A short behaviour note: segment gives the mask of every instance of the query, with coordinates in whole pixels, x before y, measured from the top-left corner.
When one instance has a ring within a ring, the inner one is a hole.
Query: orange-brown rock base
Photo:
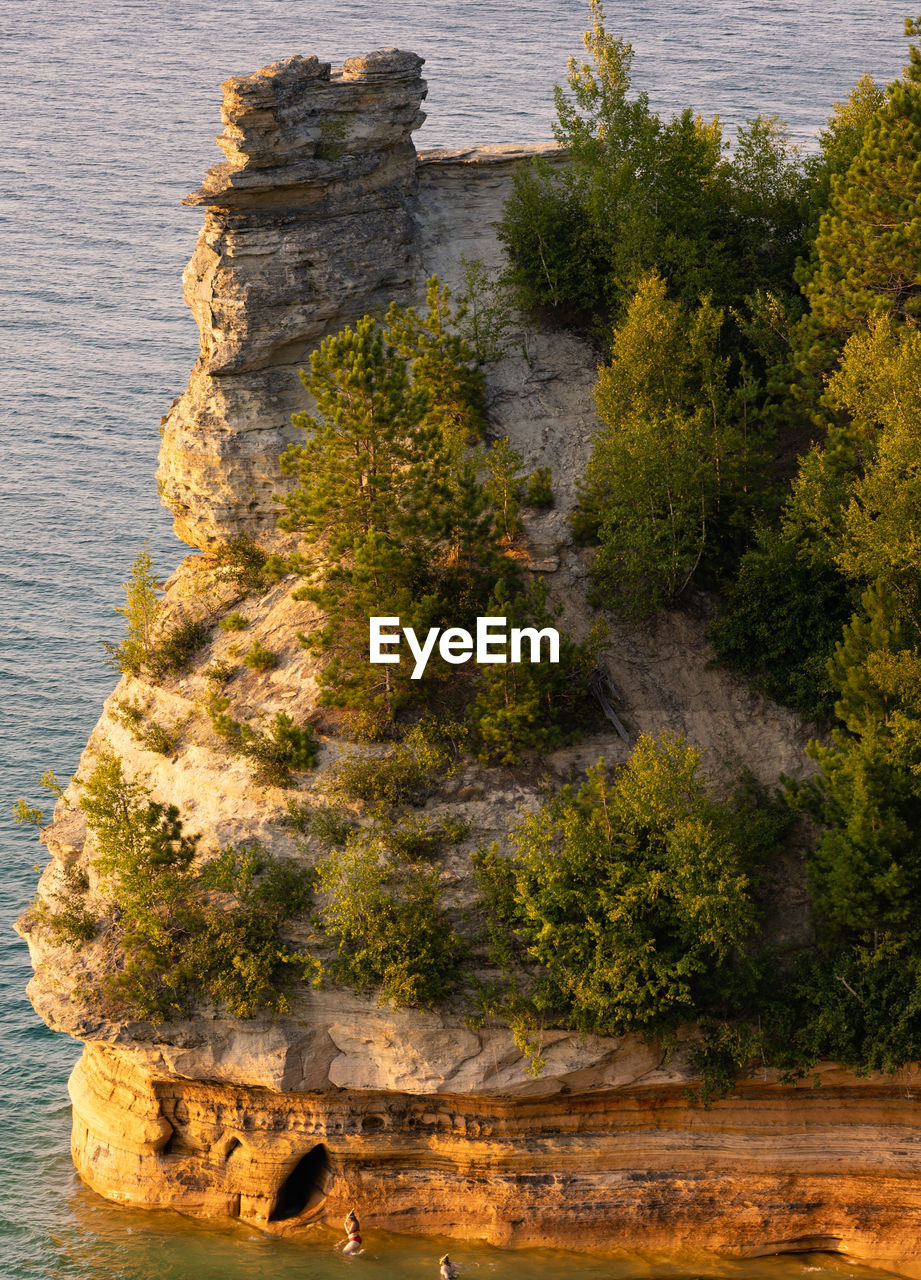
[[[921,1276],[917,1244],[921,1230],[921,1112],[903,1083],[848,1079],[816,1089],[750,1081],[709,1109],[693,1105],[678,1086],[618,1090],[606,1095],[505,1099],[347,1091],[291,1093],[148,1075],[125,1052],[89,1044],[70,1081],[74,1112],[73,1157],[83,1179],[100,1194],[127,1205],[242,1220],[277,1233],[308,1232],[358,1206],[365,1229],[439,1234],[506,1245],[543,1245],[579,1249],[707,1249],[738,1256],[828,1249],[914,1277]]]

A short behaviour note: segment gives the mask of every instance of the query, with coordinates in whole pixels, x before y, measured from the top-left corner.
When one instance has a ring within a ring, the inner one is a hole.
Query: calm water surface
[[[4,464],[0,469],[0,846],[4,856],[0,894],[0,1275],[6,1280],[234,1280],[238,1277],[433,1277],[439,1242],[374,1241],[358,1264],[311,1247],[110,1207],[76,1183],[69,1161],[66,1078],[78,1047],[40,1025],[23,995],[29,971],[25,949],[8,928],[33,891],[37,846],[8,820],[9,801],[22,793],[36,799],[35,780],[47,766],[68,777],[113,678],[100,661],[99,639],[117,632],[112,607],[140,543],[147,538],[161,572],[168,573],[183,553],[157,500],[153,477],[160,417],[183,387],[198,350],[195,329],[182,303],[180,279],[202,216],[178,203],[217,159],[219,81],[297,52],[338,62],[349,55],[395,44],[426,57],[429,121],[416,137],[418,146],[541,140],[550,136],[552,82],[563,77],[567,55],[578,52],[586,15],[582,0],[401,0],[224,0],[5,0],[0,25],[0,112],[4,121],[0,189],[0,315],[4,352],[0,376]],[[890,80],[905,61],[904,4],[886,0],[608,2],[608,27],[634,42],[636,79],[662,111],[691,105],[732,125],[761,110],[780,113],[795,136],[808,141],[863,70]],[[654,1259],[588,1261],[550,1253],[521,1256],[453,1245],[472,1276],[511,1277],[526,1271],[539,1280],[727,1275],[752,1280],[846,1272],[841,1260],[787,1259],[703,1269],[690,1258],[679,1272]]]

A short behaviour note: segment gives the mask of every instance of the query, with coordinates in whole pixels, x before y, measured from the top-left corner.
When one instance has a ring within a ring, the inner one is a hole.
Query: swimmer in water
[[[445,1254],[440,1260],[440,1272],[441,1280],[453,1280],[458,1274],[458,1266],[450,1260],[449,1255]]]
[[[349,1255],[357,1254],[361,1248],[362,1243],[358,1218],[353,1209],[345,1219],[344,1227],[348,1237],[343,1248],[343,1253]]]

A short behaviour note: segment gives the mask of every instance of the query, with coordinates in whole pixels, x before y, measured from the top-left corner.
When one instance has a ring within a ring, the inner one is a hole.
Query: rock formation
[[[121,1203],[245,1221],[278,1233],[317,1231],[358,1201],[365,1227],[571,1247],[708,1248],[741,1255],[830,1248],[918,1277],[913,1227],[921,1214],[921,1113],[908,1078],[853,1078],[826,1064],[820,1090],[753,1077],[709,1110],[688,1101],[687,1044],[671,1055],[634,1039],[612,1041],[553,1031],[543,1038],[544,1071],[535,1079],[508,1028],[466,1026],[462,1011],[395,1011],[338,989],[304,990],[291,1014],[237,1021],[206,1009],[190,1020],[155,1026],[105,1017],[83,996],[108,962],[103,937],[71,954],[28,913],[20,924],[36,966],[29,996],[48,1025],[87,1042],[72,1079],[75,1164],[90,1187]],[[185,277],[186,296],[201,329],[201,357],[165,421],[159,483],[181,537],[198,549],[245,534],[274,537],[280,451],[293,435],[289,414],[304,405],[296,370],[324,334],[394,298],[419,300],[429,273],[456,285],[463,256],[501,263],[493,226],[522,148],[485,148],[417,156],[410,139],[425,91],[417,56],[392,50],[351,60],[336,73],[315,58],[293,58],[224,84],[225,156],[190,200],[207,206],[206,222]],[[188,674],[154,684],[125,676],[106,704],[85,759],[109,746],[158,798],[177,803],[205,858],[226,844],[258,839],[273,853],[305,858],[285,821],[285,791],[255,784],[245,759],[227,757],[202,712],[208,664],[232,655],[233,635],[215,631]],[[633,731],[675,729],[706,747],[713,772],[746,764],[765,780],[805,771],[806,726],[711,667],[700,622],[668,613],[648,627],[628,627],[613,617],[609,667]],[[593,436],[594,355],[576,338],[522,325],[514,345],[488,376],[490,429],[509,436],[529,467],[553,466],[557,508],[528,522],[530,569],[545,575],[575,631],[588,627],[585,554],[569,544],[567,518]],[[278,656],[271,672],[238,671],[230,689],[234,710],[306,717],[317,703],[313,661],[297,640],[314,607],[294,600],[288,580],[245,604],[248,643],[258,639]],[[469,766],[428,803],[427,816],[461,816],[471,823],[471,836],[444,856],[442,882],[453,911],[471,907],[469,854],[476,844],[502,838],[516,815],[536,802],[537,779]],[[97,883],[82,817],[64,798],[44,839],[53,855],[38,892],[51,901],[69,866],[85,869],[93,896]],[[177,740],[171,756],[157,755],[131,734],[119,709],[127,698],[170,727]],[[549,759],[558,777],[599,757],[622,761],[626,748],[613,731]],[[223,588],[192,556],[169,583],[167,606]],[[801,890],[793,872],[775,929],[792,937],[804,928]],[[344,747],[331,736],[322,742],[320,768],[337,759]]]
[[[420,77],[421,57],[390,49],[349,60],[335,74],[316,58],[294,57],[224,83],[223,132],[217,140],[228,159],[210,170],[203,184],[185,203],[206,205],[206,222],[183,278],[185,296],[201,331],[201,354],[185,394],[174,403],[165,419],[159,480],[164,504],[175,514],[177,534],[193,546],[205,547],[241,534],[274,532],[279,453],[292,437],[291,412],[304,405],[297,370],[325,333],[395,298],[405,298],[414,280],[414,235],[407,202],[415,187],[416,155],[410,135],[426,118],[419,108],[427,88]]]

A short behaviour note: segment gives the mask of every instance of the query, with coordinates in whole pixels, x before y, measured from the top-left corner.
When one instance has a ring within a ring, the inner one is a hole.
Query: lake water
[[[102,664],[99,640],[118,631],[112,609],[140,543],[146,539],[164,575],[183,554],[157,501],[153,476],[160,419],[197,356],[197,335],[182,301],[180,279],[202,216],[178,203],[217,159],[219,81],[297,52],[332,60],[395,44],[426,57],[429,120],[416,138],[418,146],[545,140],[550,136],[552,82],[563,78],[567,55],[578,53],[587,10],[581,0],[373,0],[5,0],[0,28],[0,107],[4,122],[0,190],[0,313],[4,350],[0,379],[4,464],[0,469],[0,848],[3,852],[0,904],[0,1270],[4,1280],[230,1280],[257,1275],[331,1277],[356,1272],[328,1250],[111,1207],[78,1184],[69,1162],[66,1078],[79,1047],[40,1025],[24,996],[28,954],[9,926],[33,893],[38,846],[9,820],[9,802],[22,793],[37,799],[35,781],[47,767],[69,777],[114,677]],[[689,105],[734,124],[762,110],[781,114],[795,136],[808,141],[863,70],[888,81],[906,60],[902,0],[610,2],[607,27],[635,43],[635,78],[662,111]],[[654,1259],[582,1260],[545,1252],[527,1257],[456,1245],[467,1272],[501,1279],[528,1271],[538,1280],[725,1275],[755,1280],[847,1271],[844,1261],[789,1258],[709,1268],[690,1258],[678,1270]],[[376,1240],[360,1263],[360,1274],[378,1280],[435,1275],[440,1242]]]

